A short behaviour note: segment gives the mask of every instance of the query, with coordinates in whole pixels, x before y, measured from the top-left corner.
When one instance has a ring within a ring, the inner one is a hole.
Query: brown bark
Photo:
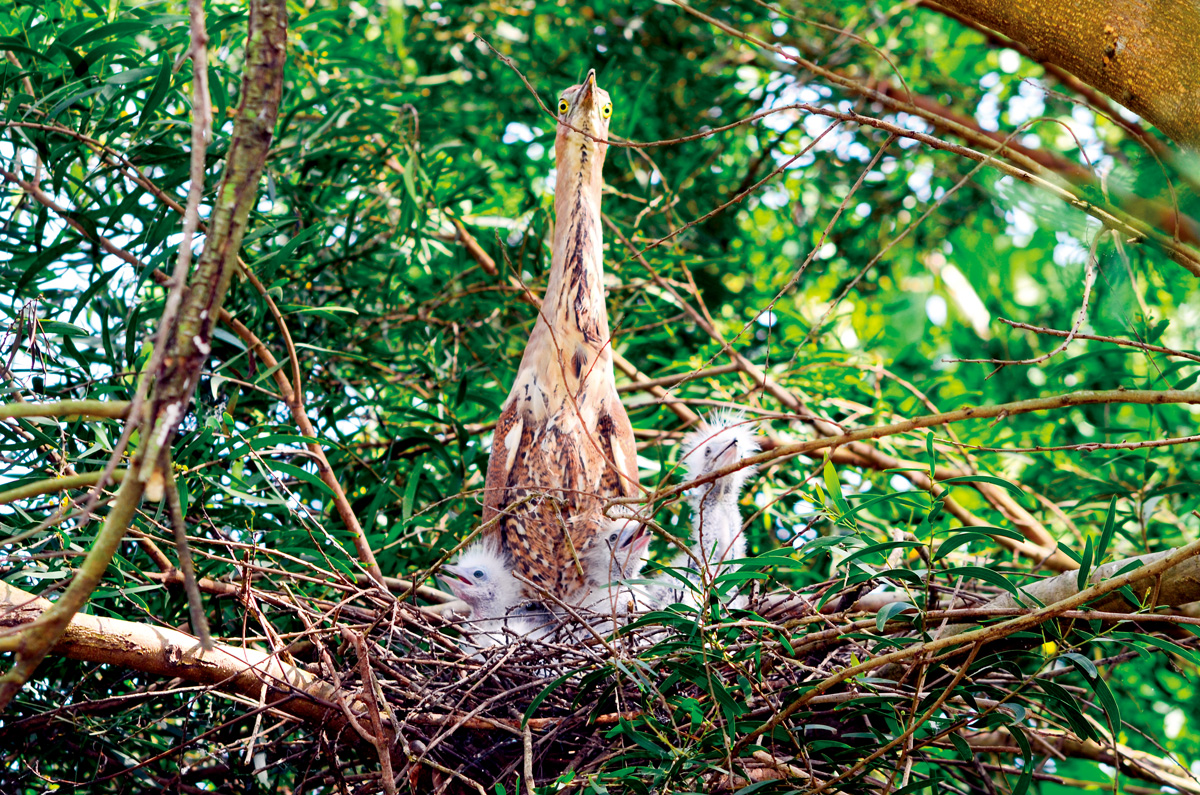
[[[1171,139],[1189,148],[1200,148],[1200,6],[1190,0],[938,0],[942,5],[988,26],[1024,45],[1036,59],[1063,68],[1150,122]]]
[[[51,651],[56,654],[79,660],[120,666],[150,674],[215,686],[259,701],[263,684],[267,684],[266,703],[277,704],[284,712],[306,720],[341,723],[340,713],[333,704],[337,696],[332,685],[295,666],[283,662],[274,655],[262,651],[219,644],[211,651],[204,651],[196,638],[175,630],[128,621],[77,613]],[[0,628],[19,628],[29,625],[51,606],[49,602],[0,581]]]

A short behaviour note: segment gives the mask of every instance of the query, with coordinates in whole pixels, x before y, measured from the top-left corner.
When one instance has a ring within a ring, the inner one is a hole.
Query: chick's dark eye
[[[485,574],[483,570],[476,570],[473,576],[478,579],[484,578]]]

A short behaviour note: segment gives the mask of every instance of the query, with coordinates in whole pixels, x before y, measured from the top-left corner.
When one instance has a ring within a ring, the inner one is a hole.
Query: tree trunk
[[[1200,6],[1191,0],[938,0],[943,6],[971,18],[1025,45],[1034,57],[1067,70],[1159,128],[1169,138],[1189,148],[1200,148]]]

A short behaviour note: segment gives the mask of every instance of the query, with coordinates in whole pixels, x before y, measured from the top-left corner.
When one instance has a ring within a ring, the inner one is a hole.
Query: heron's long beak
[[[596,83],[596,73],[594,68],[589,70],[580,92],[579,106],[589,113],[594,102]]]

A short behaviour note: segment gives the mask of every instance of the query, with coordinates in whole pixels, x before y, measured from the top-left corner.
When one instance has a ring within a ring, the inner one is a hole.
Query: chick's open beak
[[[452,565],[443,565],[439,576],[449,585],[453,588],[456,585],[470,585],[471,581],[463,571]]]
[[[629,550],[638,550],[647,546],[650,540],[650,535],[647,525],[642,525],[637,530],[628,537],[622,545],[622,549]]]

